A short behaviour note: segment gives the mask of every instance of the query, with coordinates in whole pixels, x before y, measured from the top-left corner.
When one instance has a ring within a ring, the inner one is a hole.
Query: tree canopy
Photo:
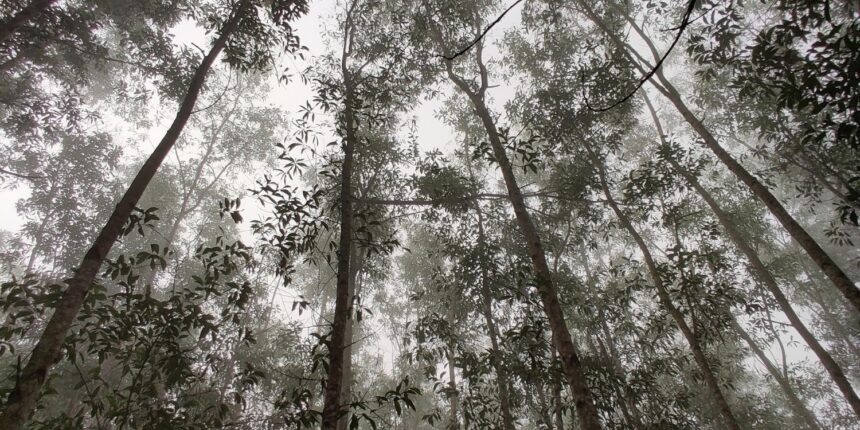
[[[0,428],[6,429],[611,429],[856,429],[860,418],[860,118],[860,7],[855,0],[509,0],[138,0],[5,0],[0,5],[0,218]]]

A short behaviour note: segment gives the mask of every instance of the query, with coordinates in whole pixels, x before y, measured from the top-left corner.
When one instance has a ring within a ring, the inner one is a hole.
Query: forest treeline
[[[860,421],[860,251],[860,4],[855,0],[135,0],[6,0],[0,3],[0,187],[19,219],[0,228],[0,429],[611,429],[857,429]],[[431,106],[444,130],[425,127],[421,106]],[[305,27],[326,41],[324,50],[303,46]]]

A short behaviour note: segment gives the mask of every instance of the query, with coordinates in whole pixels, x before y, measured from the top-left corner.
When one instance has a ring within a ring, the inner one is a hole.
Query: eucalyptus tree
[[[351,257],[363,253],[370,254],[379,241],[373,242],[367,225],[356,226],[355,191],[356,154],[375,139],[390,140],[380,129],[389,133],[398,113],[403,111],[410,98],[408,87],[411,83],[412,74],[405,64],[403,54],[396,48],[403,25],[404,13],[394,4],[353,0],[344,5],[345,10],[339,30],[340,56],[333,79],[324,75],[317,80],[320,104],[337,112],[337,133],[342,140],[343,157],[339,164],[339,197],[337,201],[340,227],[337,249],[336,291],[331,332],[328,341],[328,363],[322,415],[322,428],[333,428],[346,425],[341,396],[350,392],[344,388],[352,381],[344,381],[344,371],[351,372],[351,337],[355,278],[361,266],[361,261],[350,262]],[[372,193],[379,178],[371,178],[363,191]],[[362,162],[373,163],[373,159],[369,157]],[[380,32],[379,28],[386,28],[391,32]],[[366,214],[360,215],[369,222]]]
[[[288,21],[305,12],[306,6],[303,2],[290,2],[268,10],[273,24],[262,21],[256,5],[246,0],[234,5],[225,5],[212,16],[212,21],[221,27],[220,33],[194,74],[175,120],[156,149],[139,172],[84,258],[47,325],[41,339],[34,349],[6,403],[0,422],[5,428],[20,428],[26,421],[36,405],[41,387],[51,366],[56,360],[67,331],[72,325],[101,266],[135,208],[137,202],[160,165],[178,138],[191,115],[209,70],[222,50],[227,50],[228,62],[234,67],[247,69],[268,67],[271,60],[268,49],[274,38],[288,36],[288,46],[295,48],[295,41],[292,37]]]
[[[661,141],[661,154],[670,165],[673,171],[685,179],[707,204],[726,232],[730,239],[746,257],[755,271],[757,277],[774,297],[782,312],[786,315],[792,326],[818,358],[837,386],[849,402],[854,402],[857,395],[840,366],[823,347],[801,319],[769,270],[732,222],[727,214],[708,191],[702,187],[695,174],[681,165],[676,159],[677,148],[673,149],[670,143],[666,141],[666,134],[660,121],[650,101],[646,97],[645,102]]]
[[[711,131],[685,101],[681,94],[666,76],[660,66],[666,54],[660,55],[656,45],[650,36],[636,20],[637,11],[629,11],[622,5],[607,3],[603,11],[599,11],[586,2],[579,2],[576,7],[603,32],[611,44],[623,51],[633,65],[642,75],[644,79],[657,78],[651,81],[652,85],[674,105],[678,112],[700,137],[706,146],[765,206],[827,276],[850,304],[860,311],[860,291],[847,274],[834,260],[785,208],[765,183],[754,176],[727,151]],[[646,45],[651,55],[650,59],[643,58],[620,34],[622,28],[628,24]],[[683,14],[679,32],[688,26],[696,2],[689,1]],[[624,18],[624,22],[614,23],[601,14],[619,15]],[[852,408],[860,416],[860,403],[852,401]]]
[[[437,52],[441,59],[434,66],[439,73],[443,73],[471,103],[486,132],[493,158],[500,168],[521,232],[525,237],[534,269],[535,285],[539,292],[552,332],[553,343],[561,358],[567,384],[572,392],[581,426],[588,429],[600,428],[600,423],[578,354],[566,323],[539,235],[527,208],[499,130],[486,102],[487,90],[489,86],[489,74],[483,58],[483,41],[481,37],[485,15],[493,9],[490,4],[467,4],[432,3],[421,6],[418,24],[425,33],[421,42],[427,52]],[[475,41],[474,52],[461,56],[453,55],[457,50]],[[462,60],[472,57],[474,62],[468,67]],[[463,71],[474,74],[469,77],[462,77]]]

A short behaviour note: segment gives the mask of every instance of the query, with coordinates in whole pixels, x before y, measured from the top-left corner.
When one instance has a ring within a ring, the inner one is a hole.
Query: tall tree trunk
[[[341,222],[339,242],[337,254],[338,259],[334,315],[329,343],[329,365],[324,393],[324,402],[322,414],[322,430],[335,430],[340,416],[343,412],[340,407],[340,398],[343,382],[343,368],[346,327],[349,316],[349,289],[350,257],[353,229],[352,179],[355,147],[357,140],[354,107],[355,99],[352,75],[348,68],[352,33],[352,19],[351,14],[357,4],[353,2],[346,16],[344,27],[344,36],[341,60],[341,70],[344,88],[344,141],[343,145],[344,157],[341,170],[340,211]]]
[[[766,207],[791,236],[806,252],[854,308],[860,313],[860,290],[842,269],[837,264],[788,212],[770,190],[748,171],[723,148],[699,118],[690,110],[677,90],[665,76],[661,69],[657,69],[655,76],[659,82],[651,82],[676,108],[681,115],[702,139],[704,143],[714,154]],[[634,52],[633,48],[624,42],[607,27],[605,23],[589,7],[585,6],[586,13],[597,25],[603,29],[618,47],[629,52]],[[636,33],[643,39],[656,61],[660,56],[651,39],[631,17],[616,7],[615,10],[622,13]]]
[[[56,0],[33,0],[33,1],[8,20],[0,25],[0,43],[7,41],[20,27],[27,24],[38,16],[46,9],[56,2]]]
[[[627,373],[623,366],[621,359],[614,342],[611,331],[607,322],[604,309],[600,307],[598,317],[599,327],[605,339],[606,347],[600,341],[600,337],[596,334],[592,335],[596,340],[599,347],[598,354],[603,356],[605,361],[611,364],[612,368],[618,376],[623,378]],[[641,413],[638,408],[632,391],[626,384],[623,388],[615,386],[613,388],[616,392],[619,399],[619,403],[625,418],[631,428],[643,428],[641,417]],[[581,263],[586,275],[586,281],[589,288],[593,288],[596,284],[596,279],[586,256],[586,253],[584,245],[580,251]]]
[[[177,140],[193,111],[194,106],[211,66],[226,44],[228,39],[237,27],[249,3],[245,0],[238,5],[233,17],[226,22],[219,36],[195,72],[175,119],[159,144],[144,164],[119,202],[75,273],[56,308],[30,358],[18,377],[14,388],[9,395],[5,409],[0,416],[0,428],[10,430],[21,428],[35,408],[39,393],[50,368],[59,357],[59,353],[67,332],[73,323],[106,256],[120,235],[122,229],[147,186],[166,156]]]
[[[601,428],[597,411],[580,362],[578,354],[565,321],[563,312],[546,258],[545,252],[536,228],[525,205],[523,196],[495,124],[485,103],[484,97],[488,83],[487,72],[481,57],[482,43],[478,42],[475,48],[477,64],[481,71],[481,88],[476,91],[472,90],[468,83],[454,73],[451,60],[446,61],[448,77],[470,100],[486,132],[495,158],[501,171],[520,231],[525,238],[535,277],[535,286],[538,292],[552,332],[553,343],[560,356],[567,384],[570,388],[582,430],[592,430]]]
[[[745,330],[736,321],[733,316],[730,322],[735,330],[747,344],[759,360],[763,363],[770,374],[776,381],[783,391],[794,414],[806,423],[810,429],[816,430],[821,429],[815,417],[798,396],[791,385],[790,382],[771,361],[764,352],[755,342]]]
[[[552,388],[553,386],[554,416],[554,421],[556,429],[560,430],[564,430],[564,419],[562,399],[562,386],[558,379],[559,378],[553,378]],[[557,358],[557,353],[554,347],[552,347],[552,360],[554,363]]]
[[[818,341],[797,314],[790,302],[778,285],[777,282],[758,255],[744,238],[743,234],[739,231],[726,213],[692,173],[679,164],[671,155],[667,154],[666,158],[674,170],[682,176],[697,192],[707,204],[725,230],[730,239],[749,261],[756,274],[774,298],[793,327],[816,355],[846,399],[856,414],[860,417],[860,400],[841,368],[829,353]],[[663,145],[666,145],[664,130],[650,101],[646,96],[645,101]]]
[[[483,223],[483,214],[479,203],[476,199],[474,203],[478,225],[478,244],[481,254],[481,277],[482,311],[491,343],[493,358],[491,362],[496,373],[496,380],[499,393],[500,410],[502,417],[502,429],[507,430],[514,430],[514,423],[510,404],[509,383],[507,371],[497,356],[501,354],[498,330],[492,314],[492,295],[489,285],[490,280],[487,267],[486,252],[488,251]]]
[[[717,405],[726,427],[735,430],[739,430],[740,426],[735,418],[704,352],[695,333],[687,323],[679,309],[674,305],[660,277],[658,269],[646,244],[625,214],[619,207],[613,198],[606,179],[602,163],[592,151],[591,147],[585,147],[597,172],[601,187],[609,205],[622,225],[634,240],[642,253],[647,268],[658,295],[658,299],[676,323],[689,345],[692,353],[710,393]]]
[[[351,388],[353,376],[353,359],[354,327],[358,320],[354,318],[355,312],[354,307],[356,295],[360,297],[361,292],[357,280],[363,266],[364,260],[363,253],[359,251],[354,241],[351,246],[349,288],[350,318],[347,319],[347,323],[345,331],[345,338],[343,370],[341,399],[342,403],[347,404],[351,402],[352,393]],[[347,411],[338,422],[337,426],[338,430],[347,430],[350,419],[350,413]]]
[[[447,354],[448,370],[448,375],[449,379],[448,386],[450,393],[450,414],[449,423],[447,427],[448,430],[456,430],[460,428],[459,419],[459,393],[456,381],[454,358],[454,348],[449,346]],[[467,420],[466,426],[467,430],[469,427],[468,422]]]

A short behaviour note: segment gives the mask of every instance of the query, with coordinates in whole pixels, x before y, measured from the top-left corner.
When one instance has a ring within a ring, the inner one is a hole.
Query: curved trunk
[[[240,3],[234,15],[225,24],[215,42],[196,70],[176,117],[160,143],[146,161],[117,205],[73,276],[54,313],[48,322],[42,335],[9,395],[5,409],[0,417],[0,428],[14,430],[21,428],[35,408],[43,384],[50,368],[59,357],[59,353],[67,332],[74,321],[108,253],[121,234],[122,229],[149,183],[166,156],[177,140],[192,113],[195,104],[211,66],[226,44],[228,39],[237,27],[248,4],[247,0]]]
[[[696,335],[687,323],[679,309],[674,305],[661,279],[656,265],[644,240],[635,229],[630,221],[614,200],[607,184],[602,164],[593,153],[591,149],[587,148],[588,154],[597,171],[601,187],[609,205],[622,225],[632,237],[643,255],[647,269],[657,292],[659,300],[675,322],[689,345],[695,361],[724,421],[726,427],[735,430],[739,430],[740,426],[734,416],[714,374]]]
[[[0,43],[2,43],[9,39],[21,26],[25,25],[34,19],[57,0],[34,0],[6,22],[0,25]]]
[[[454,73],[452,61],[446,60],[446,72],[449,78],[469,99],[486,132],[495,159],[499,166],[519,228],[525,239],[535,278],[535,286],[537,290],[552,333],[552,343],[560,356],[566,381],[571,391],[581,430],[595,430],[602,429],[597,411],[580,362],[578,353],[568,329],[539,234],[525,205],[523,196],[495,124],[485,103],[484,97],[488,84],[488,73],[482,59],[482,41],[475,44],[475,63],[480,71],[480,89],[472,90],[467,82]],[[435,27],[431,27],[432,35],[441,49],[446,49],[442,35]]]
[[[846,399],[856,414],[860,417],[860,400],[841,368],[829,353],[817,340],[799,317],[788,299],[779,287],[775,279],[757,254],[744,238],[742,233],[738,230],[710,193],[699,183],[698,179],[671,157],[666,157],[674,170],[682,176],[697,192],[707,204],[725,230],[730,239],[741,252],[746,256],[759,279],[765,286],[774,298],[793,327],[816,355]],[[645,101],[661,139],[665,144],[663,128],[650,101],[646,96]]]

